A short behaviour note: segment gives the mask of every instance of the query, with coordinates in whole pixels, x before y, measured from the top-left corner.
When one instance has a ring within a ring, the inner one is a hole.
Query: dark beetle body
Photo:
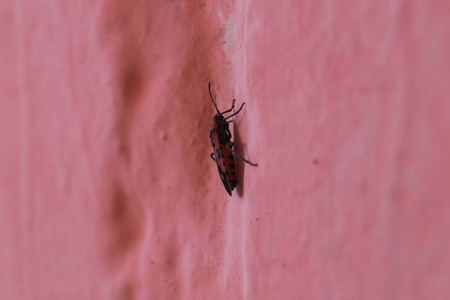
[[[230,196],[237,184],[237,178],[236,174],[235,161],[233,153],[227,148],[227,145],[231,145],[231,134],[229,129],[229,125],[221,113],[217,113],[213,118],[210,129],[209,134],[210,141],[212,146],[214,150],[214,155],[215,159],[221,179],[224,185],[226,190]]]
[[[245,159],[233,150],[234,143],[231,140],[231,133],[229,127],[229,122],[233,122],[227,120],[240,112],[245,103],[242,104],[238,111],[225,118],[222,114],[232,112],[235,104],[235,99],[233,100],[232,107],[228,110],[221,112],[218,109],[215,100],[212,96],[210,89],[210,83],[209,86],[209,93],[212,101],[216,109],[217,113],[214,115],[209,132],[209,138],[214,151],[211,154],[211,158],[216,162],[220,176],[226,190],[231,197],[233,191],[237,184],[237,177],[235,160],[235,156],[241,159],[245,162],[253,166],[258,166]]]

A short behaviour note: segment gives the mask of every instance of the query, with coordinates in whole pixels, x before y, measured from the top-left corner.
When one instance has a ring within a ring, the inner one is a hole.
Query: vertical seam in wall
[[[31,288],[29,280],[29,272],[26,271],[31,265],[26,254],[30,246],[27,232],[30,228],[27,226],[30,222],[30,211],[29,207],[30,195],[30,123],[29,98],[27,89],[26,66],[26,57],[25,48],[26,38],[24,12],[24,5],[22,0],[18,0],[14,8],[15,19],[17,57],[16,55],[17,80],[20,115],[19,127],[20,141],[19,155],[20,159],[19,170],[19,183],[20,193],[19,202],[17,206],[19,225],[18,264],[19,282],[16,284],[21,287],[20,298],[29,299],[33,298],[30,294]]]

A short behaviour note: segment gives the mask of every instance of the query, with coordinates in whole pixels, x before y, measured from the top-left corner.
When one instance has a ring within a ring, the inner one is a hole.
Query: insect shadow
[[[236,159],[236,166],[238,177],[238,183],[236,187],[236,192],[239,197],[242,197],[244,194],[244,185],[245,167],[245,163],[239,159]],[[233,127],[235,150],[240,153],[243,153],[242,139],[241,136],[239,129],[238,123],[240,123],[240,120],[234,124]],[[245,109],[244,109],[243,113],[241,117],[242,118],[246,116]]]

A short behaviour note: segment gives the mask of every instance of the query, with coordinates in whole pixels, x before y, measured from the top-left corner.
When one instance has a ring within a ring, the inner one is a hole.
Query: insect
[[[209,94],[217,112],[213,117],[209,133],[209,138],[214,151],[210,155],[217,165],[220,177],[228,194],[231,196],[233,190],[237,184],[237,176],[235,162],[235,156],[252,166],[257,166],[257,164],[252,163],[241,156],[233,148],[234,144],[231,140],[231,133],[229,128],[229,124],[233,120],[228,120],[239,113],[245,104],[245,101],[240,107],[237,112],[233,113],[236,99],[233,99],[231,108],[225,111],[221,112],[218,110],[216,102],[211,93],[211,83],[208,84]],[[232,113],[227,117],[223,116],[227,113]]]

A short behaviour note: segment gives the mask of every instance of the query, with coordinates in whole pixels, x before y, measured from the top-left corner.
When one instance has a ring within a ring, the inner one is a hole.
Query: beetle
[[[235,156],[252,166],[257,166],[257,163],[252,163],[241,156],[233,148],[234,144],[231,140],[232,136],[229,128],[229,124],[233,120],[228,120],[239,113],[245,104],[245,102],[241,105],[237,112],[233,112],[236,99],[233,99],[231,108],[225,111],[221,112],[218,109],[215,101],[216,97],[213,98],[211,91],[211,83],[209,83],[208,88],[210,97],[217,112],[213,117],[209,132],[209,138],[214,151],[209,156],[216,162],[221,180],[227,192],[231,196],[233,191],[237,184],[237,177],[235,161]],[[227,118],[223,115],[227,113],[232,113]]]

